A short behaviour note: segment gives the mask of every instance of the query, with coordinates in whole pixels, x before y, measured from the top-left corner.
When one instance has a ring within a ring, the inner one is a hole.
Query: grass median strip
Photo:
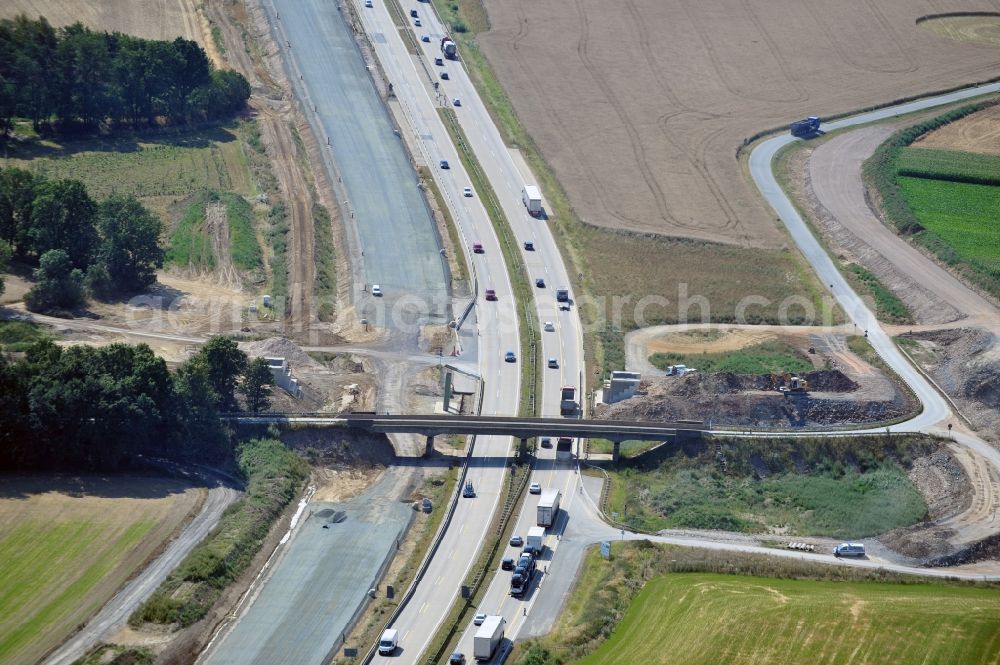
[[[472,186],[480,197],[498,237],[511,282],[515,300],[514,304],[520,326],[521,393],[519,403],[519,416],[534,416],[538,414],[538,385],[540,377],[538,370],[538,343],[537,336],[539,328],[534,302],[534,296],[518,246],[500,206],[494,190],[481,168],[452,109],[439,109],[439,113],[459,154],[461,160],[472,181]],[[480,285],[483,289],[489,285]]]

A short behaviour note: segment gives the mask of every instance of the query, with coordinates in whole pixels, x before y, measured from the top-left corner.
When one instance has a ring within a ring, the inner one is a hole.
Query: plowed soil
[[[933,9],[927,2],[852,0],[846,2],[730,0],[697,3],[680,0],[546,0],[485,0],[492,29],[477,38],[507,91],[520,118],[554,168],[581,220],[601,226],[720,241],[741,245],[776,247],[787,241],[741,169],[735,150],[751,134],[811,114],[825,116],[995,76],[1000,69],[1000,48],[954,40],[917,27],[915,19]],[[958,0],[948,10],[998,10],[995,2]]]
[[[994,106],[965,117],[955,122],[946,125],[922,137],[913,144],[916,147],[940,149],[996,155],[1000,155],[1000,106]]]

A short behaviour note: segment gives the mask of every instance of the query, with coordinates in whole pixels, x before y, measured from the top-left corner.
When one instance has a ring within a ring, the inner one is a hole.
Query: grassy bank
[[[314,236],[314,251],[316,276],[314,290],[319,305],[318,318],[322,321],[332,321],[335,311],[336,287],[336,267],[335,263],[336,253],[334,244],[332,220],[326,207],[318,203],[314,203],[313,208]]]
[[[879,281],[874,274],[857,264],[848,264],[845,274],[855,290],[870,295],[874,302],[876,315],[879,320],[895,324],[905,324],[914,322],[912,315],[905,303]]]
[[[619,514],[619,521],[646,532],[667,528],[699,528],[757,533],[779,528],[791,534],[857,538],[872,536],[920,521],[926,514],[926,504],[905,473],[913,458],[937,448],[929,439],[902,437],[869,437],[853,439],[819,440],[720,440],[668,450],[660,462],[629,461],[609,470],[611,481],[608,509]]]
[[[11,352],[25,351],[33,344],[50,336],[48,332],[49,328],[39,324],[23,321],[10,320],[8,321],[0,321],[0,350]]]
[[[146,622],[187,626],[202,618],[227,586],[243,572],[257,552],[273,523],[296,494],[308,472],[307,464],[279,441],[272,439],[254,439],[241,444],[237,458],[239,467],[247,480],[246,496],[229,508],[208,538],[196,547],[147,600],[129,618],[130,625],[137,626]]]
[[[682,364],[692,367],[703,373],[712,373],[725,372],[739,374],[765,374],[778,371],[785,372],[800,373],[812,371],[813,365],[790,346],[776,341],[759,343],[736,351],[714,353],[686,354],[667,352],[655,353],[648,358],[654,366],[664,370],[671,365]]]
[[[628,662],[662,662],[669,652],[671,663],[833,663],[846,661],[839,642],[848,641],[860,647],[885,645],[896,658],[869,658],[868,662],[918,663],[933,662],[987,662],[997,652],[997,612],[977,610],[1000,602],[995,588],[941,583],[915,583],[915,578],[875,571],[750,554],[706,550],[640,542],[612,543],[612,559],[604,560],[595,547],[585,556],[577,583],[552,631],[540,640],[520,641],[509,661],[518,665],[555,665],[578,660],[613,659],[616,652],[628,657]],[[644,620],[644,612],[650,622],[641,638],[630,632],[631,640],[624,640],[625,633]],[[942,654],[941,658],[926,660],[927,653]],[[900,602],[894,609],[886,605],[892,599]],[[958,661],[947,656],[951,653],[961,654]],[[750,647],[746,653],[733,650]],[[825,646],[829,652],[816,653]]]
[[[211,240],[204,226],[205,206],[208,199],[207,193],[203,193],[194,197],[193,201],[187,206],[183,215],[171,234],[168,248],[165,254],[165,263],[174,265],[182,268],[190,266],[201,267],[210,269],[215,267],[216,259],[213,249]]]

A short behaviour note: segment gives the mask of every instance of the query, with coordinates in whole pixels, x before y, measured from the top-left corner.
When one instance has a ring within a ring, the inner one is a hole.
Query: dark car
[[[465,657],[463,653],[457,651],[452,653],[449,659],[449,665],[464,665],[465,661]]]
[[[450,169],[450,166],[447,160],[440,160],[439,164],[441,169]]]
[[[544,438],[541,438],[540,444],[542,448],[551,448],[552,446],[551,438],[547,437],[542,437]]]
[[[485,300],[490,301],[496,301],[498,298],[494,289],[485,289]]]
[[[463,491],[463,497],[468,498],[474,498],[476,495],[472,481],[470,481],[465,484]]]
[[[502,559],[501,565],[501,569],[506,571],[509,570],[513,570],[514,566],[514,559],[509,557]]]
[[[511,363],[516,362],[516,354],[512,351],[506,351],[504,358],[505,362]]]
[[[535,283],[536,287],[541,288],[545,288],[545,282],[543,278],[536,278]]]
[[[450,76],[448,72],[447,73],[446,71],[441,73],[441,79],[444,80],[450,80]]]
[[[534,246],[533,241],[527,240],[529,241],[524,241],[524,249],[528,251],[534,251]]]

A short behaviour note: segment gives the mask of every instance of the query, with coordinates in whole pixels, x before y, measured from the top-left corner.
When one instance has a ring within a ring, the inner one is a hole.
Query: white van
[[[864,545],[860,543],[842,543],[834,548],[833,553],[836,557],[846,556],[859,557],[864,557],[866,554]]]
[[[383,632],[378,645],[378,651],[380,655],[393,655],[397,647],[398,641],[398,630],[394,629],[385,629]]]

